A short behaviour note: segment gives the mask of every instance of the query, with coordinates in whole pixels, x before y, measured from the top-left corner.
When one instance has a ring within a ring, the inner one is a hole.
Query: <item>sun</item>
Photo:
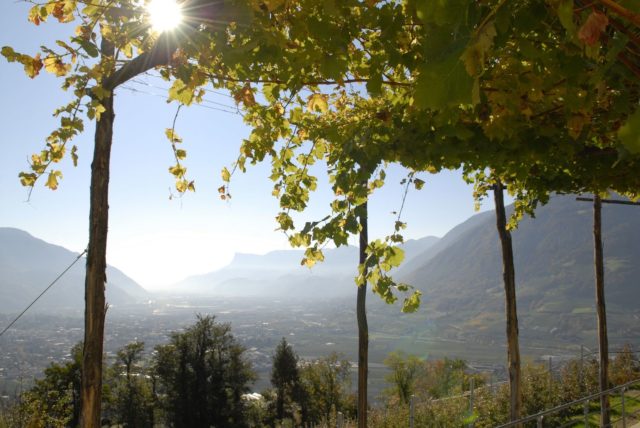
[[[152,28],[155,32],[161,33],[175,29],[182,21],[182,13],[181,6],[174,0],[151,0],[146,7],[149,14]]]

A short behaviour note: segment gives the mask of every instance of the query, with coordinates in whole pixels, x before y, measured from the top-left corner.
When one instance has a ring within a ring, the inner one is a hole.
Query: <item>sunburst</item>
[[[173,30],[182,22],[183,16],[181,6],[174,0],[151,0],[146,7],[149,14],[152,29],[156,32],[160,33]]]

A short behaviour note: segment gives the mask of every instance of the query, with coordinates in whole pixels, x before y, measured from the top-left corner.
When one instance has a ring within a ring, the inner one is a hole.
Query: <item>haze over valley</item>
[[[144,340],[150,353],[154,345],[166,341],[168,333],[193,322],[195,313],[216,315],[220,321],[231,322],[234,333],[244,345],[262,378],[255,387],[266,386],[272,352],[280,339],[285,336],[303,358],[319,357],[335,350],[356,361],[355,283],[357,247],[325,249],[326,261],[310,270],[300,265],[301,251],[274,251],[264,255],[238,254],[228,266],[208,274],[189,277],[164,292],[148,292],[112,265],[108,270],[107,298],[109,303],[105,349],[110,353],[132,340]],[[405,262],[394,274],[395,279],[411,284],[423,292],[423,303],[417,314],[400,314],[399,305],[387,305],[370,293],[368,301],[371,369],[375,392],[383,387],[381,363],[388,353],[399,349],[425,357],[461,357],[479,366],[489,366],[499,372],[504,363],[504,303],[499,245],[492,211],[473,216],[441,238],[427,237],[404,243]],[[592,258],[591,205],[576,201],[574,196],[559,196],[536,211],[536,219],[525,218],[513,234],[522,353],[533,360],[547,354],[562,358],[575,357],[582,344],[593,349],[596,340]],[[71,346],[82,338],[84,264],[80,260],[0,341],[3,357],[0,363],[0,381],[6,392],[16,387],[19,378],[35,377],[49,362],[66,356]],[[608,317],[611,347],[636,342],[640,334],[640,290],[636,284],[640,273],[640,219],[631,207],[607,206],[603,209]],[[20,230],[0,227],[0,322],[4,326],[79,255],[61,247],[51,245]]]

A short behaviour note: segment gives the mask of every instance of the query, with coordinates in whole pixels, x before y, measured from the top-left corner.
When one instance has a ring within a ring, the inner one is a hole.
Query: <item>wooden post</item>
[[[548,382],[548,388],[550,396],[551,396],[552,392],[553,375],[552,372],[552,358],[550,355],[548,362],[548,375],[549,373]]]
[[[584,404],[583,408],[584,426],[586,428],[588,428],[589,424],[589,417],[588,419],[589,413],[589,400],[587,400]]]
[[[580,355],[579,374],[579,380],[580,392],[584,392],[584,345],[581,345]]]
[[[469,405],[469,413],[471,417],[473,417],[474,407],[474,399],[475,379],[471,376],[470,382],[470,386]],[[474,428],[474,423],[473,421],[469,423],[468,428]]]
[[[599,387],[601,393],[608,389],[608,342],[606,316],[606,310],[604,286],[604,265],[603,254],[602,233],[601,210],[602,204],[599,196],[595,194],[593,203],[594,219],[593,225],[594,245],[595,279],[597,318],[598,344],[599,346]],[[604,394],[600,397],[601,412],[600,410],[600,425],[605,427],[610,425],[609,406],[608,396]]]
[[[596,300],[597,314],[597,323],[599,354],[599,386],[600,392],[607,390],[609,385],[608,376],[608,340],[606,318],[606,311],[604,285],[604,263],[602,237],[602,226],[601,213],[602,203],[624,205],[639,206],[639,202],[620,200],[603,199],[597,194],[593,198],[577,197],[575,200],[593,202],[594,216],[593,227]],[[601,409],[600,418],[600,426],[610,426],[609,401],[607,395],[601,395],[600,400]]]
[[[496,211],[496,222],[502,249],[503,277],[505,292],[506,329],[508,358],[508,369],[510,393],[510,420],[515,421],[521,417],[522,402],[521,393],[521,383],[518,322],[517,316],[515,282],[515,273],[511,235],[506,226],[506,218],[503,193],[504,187],[499,179],[494,186],[494,196]]]
[[[410,398],[409,407],[409,428],[414,428],[414,419],[415,405],[414,401],[415,397],[413,394]]]
[[[626,428],[626,418],[625,399],[625,390],[624,386],[621,390],[621,414],[622,428]]]
[[[104,330],[106,310],[105,292],[106,276],[106,255],[108,224],[108,198],[110,167],[110,158],[115,114],[113,104],[113,91],[121,84],[138,75],[155,67],[168,64],[179,44],[192,33],[188,31],[177,37],[163,33],[152,49],[140,55],[117,70],[112,66],[112,70],[105,70],[106,74],[101,84],[106,93],[99,101],[105,109],[96,122],[93,159],[91,167],[89,234],[85,283],[85,325],[82,369],[80,427],[85,428],[95,428],[101,425],[102,363]],[[115,53],[114,45],[109,40],[102,38],[100,50],[101,58],[113,58]]]
[[[108,196],[111,146],[112,142],[113,122],[115,117],[113,105],[113,94],[111,92],[100,101],[105,109],[96,122],[94,154],[91,169],[89,237],[85,284],[85,323],[81,387],[81,402],[80,425],[83,428],[101,427],[102,364],[104,328],[106,312],[105,289],[106,279],[106,257],[108,222]],[[113,57],[114,47],[112,43],[103,38],[101,46],[101,56]]]
[[[367,401],[368,379],[368,327],[366,309],[366,296],[367,288],[366,277],[367,271],[365,266],[363,273],[363,282],[358,285],[357,296],[357,307],[358,341],[358,428],[367,428],[367,414],[368,406]],[[359,264],[364,265],[367,257],[366,250],[368,243],[368,210],[366,201],[361,207],[361,213],[359,217],[360,226],[359,241]]]

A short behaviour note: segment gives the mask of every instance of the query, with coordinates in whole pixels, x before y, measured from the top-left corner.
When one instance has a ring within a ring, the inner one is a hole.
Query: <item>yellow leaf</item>
[[[28,173],[22,172],[19,175],[20,181],[23,186],[28,187],[33,187],[37,178],[36,174],[32,173]]]
[[[165,130],[165,134],[167,138],[168,138],[170,142],[175,144],[177,143],[181,143],[182,139],[178,136],[172,128],[166,128]]]
[[[270,12],[272,12],[280,7],[285,4],[285,0],[264,0],[263,2],[269,11]]]
[[[36,54],[32,59],[25,54],[25,61],[23,62],[25,73],[31,78],[33,78],[39,74],[39,72],[43,66],[43,62],[40,58],[40,54]]]
[[[316,264],[315,260],[308,258],[303,258],[301,262],[301,265],[303,265],[309,268],[311,268]]]
[[[186,180],[177,180],[176,183],[176,190],[181,193],[184,193],[187,189],[188,184]]]
[[[61,59],[52,55],[48,55],[44,60],[44,66],[47,71],[59,77],[65,76],[69,72],[71,68],[71,64],[64,64]]]
[[[242,103],[247,107],[250,107],[256,104],[255,98],[249,84],[246,84],[243,88],[233,93],[234,100],[239,104]]]
[[[130,42],[123,47],[122,48],[122,52],[125,56],[126,57],[130,59],[133,55],[133,46]]]
[[[35,5],[29,10],[28,19],[28,20],[36,25],[39,25],[41,21],[42,22],[46,20],[47,12],[46,8],[43,8],[39,5]]]
[[[194,94],[194,89],[188,87],[181,79],[177,79],[169,90],[168,95],[169,100],[175,100],[183,104],[188,106],[193,102]]]
[[[229,182],[230,180],[231,175],[229,171],[226,167],[224,167],[221,174],[223,182]]]
[[[316,93],[311,95],[308,99],[307,106],[308,111],[325,113],[328,109],[328,96],[324,94]]]
[[[173,175],[178,179],[182,178],[185,176],[186,172],[186,168],[180,165],[176,165],[169,168],[169,172]]]
[[[47,187],[48,187],[52,190],[56,190],[58,187],[58,177],[62,177],[62,176],[61,172],[57,171],[51,171],[49,174],[47,181],[45,185]]]

